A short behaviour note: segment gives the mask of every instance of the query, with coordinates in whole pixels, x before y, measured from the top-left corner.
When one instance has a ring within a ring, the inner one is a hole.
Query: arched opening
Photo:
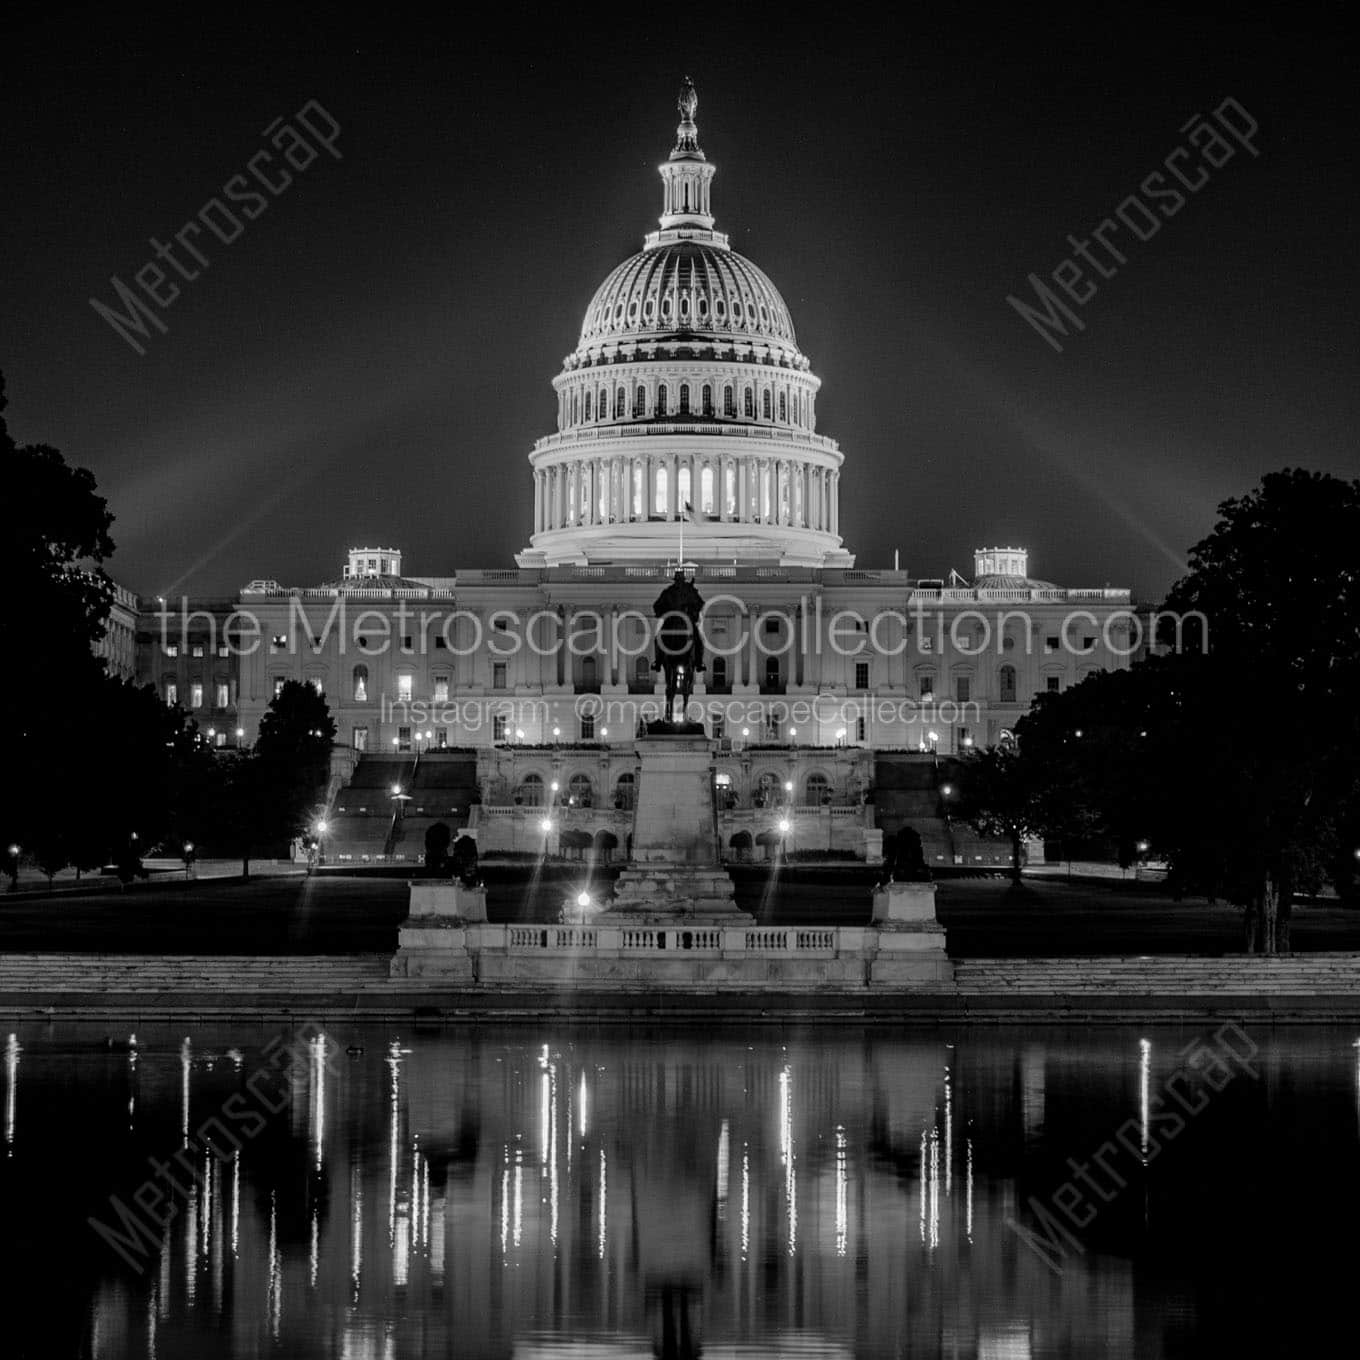
[[[999,702],[1011,704],[1016,703],[1017,681],[1016,670],[1014,666],[1005,663],[999,669],[998,675],[999,681]]]
[[[515,803],[527,807],[535,808],[544,806],[544,784],[541,776],[536,773],[531,772],[526,774],[516,790]]]
[[[658,385],[655,413],[658,417],[663,417],[667,415],[668,392],[667,385],[663,383]]]
[[[820,772],[813,772],[807,778],[805,786],[805,804],[812,806],[821,806],[829,804],[831,800],[830,784],[826,775]]]
[[[617,811],[633,811],[635,804],[635,792],[636,782],[634,773],[630,771],[620,775],[615,783],[614,796],[614,806]]]
[[[594,799],[594,791],[592,779],[583,772],[578,772],[571,777],[568,786],[568,803],[572,806],[587,808],[593,807]]]
[[[360,703],[367,702],[369,674],[367,666],[361,664],[354,667],[353,674],[353,700]]]
[[[669,473],[665,465],[657,466],[654,480],[655,486],[653,513],[659,515],[667,515],[669,507]]]
[[[743,408],[745,417],[749,419],[754,418],[755,410],[755,402],[753,389],[747,386],[744,390]]]
[[[762,393],[761,412],[763,419],[769,420],[771,417],[771,395],[769,389],[765,389]]]
[[[619,842],[614,833],[606,829],[600,829],[594,836],[594,857],[596,862],[606,864],[611,862],[613,852],[618,848]]]
[[[712,387],[708,384],[704,384],[701,391],[702,413],[705,417],[710,417],[714,415]]]
[[[690,412],[690,388],[688,383],[682,383],[679,388],[679,414],[687,416]]]
[[[700,508],[703,513],[708,514],[714,513],[714,476],[712,467],[706,464],[701,468],[700,479]]]
[[[723,414],[727,417],[735,417],[736,411],[734,389],[729,385],[724,387],[723,398]]]

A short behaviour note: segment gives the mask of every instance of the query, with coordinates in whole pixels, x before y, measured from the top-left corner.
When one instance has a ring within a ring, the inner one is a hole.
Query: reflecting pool
[[[1,1355],[120,1357],[579,1357],[1126,1356],[1305,1353],[1311,1336],[1347,1337],[1351,1324],[1353,1233],[1360,1202],[1360,1062],[1355,1031],[1205,1025],[1173,1029],[638,1029],[527,1024],[418,1031],[390,1026],[192,1025],[178,1030],[16,1025],[5,1037],[0,1195]]]

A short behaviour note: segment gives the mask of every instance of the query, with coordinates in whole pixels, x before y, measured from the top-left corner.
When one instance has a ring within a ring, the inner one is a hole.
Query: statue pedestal
[[[436,977],[450,981],[472,983],[475,979],[474,961],[469,951],[470,935],[479,934],[477,927],[487,922],[486,891],[482,886],[470,888],[451,880],[414,880],[409,884],[410,898],[407,920],[399,928],[398,949],[389,967],[392,977]]]
[[[706,736],[678,732],[673,735],[649,735],[636,742],[641,767],[635,808],[631,860],[615,883],[615,896],[604,916],[614,921],[621,917],[652,922],[667,918],[744,924],[754,919],[736,907],[732,880],[720,863],[714,805],[710,745]]]
[[[870,965],[870,982],[891,984],[951,981],[953,976],[953,965],[947,956],[945,930],[936,917],[935,904],[936,885],[932,882],[894,882],[874,891],[871,925],[877,932],[877,951]]]

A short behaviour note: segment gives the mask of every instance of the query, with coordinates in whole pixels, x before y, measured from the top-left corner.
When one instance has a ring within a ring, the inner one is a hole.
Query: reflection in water
[[[1149,1159],[1151,1108],[1185,1041],[1116,1033],[1042,1042],[996,1032],[956,1038],[821,1035],[789,1042],[718,1032],[651,1035],[480,1033],[364,1038],[369,1059],[343,1059],[345,1039],[313,1034],[286,1072],[237,1035],[138,1036],[116,1055],[76,1038],[10,1034],[5,1050],[4,1230],[22,1233],[45,1178],[75,1196],[66,1245],[85,1261],[80,1350],[92,1355],[198,1356],[208,1342],[222,1355],[333,1354],[368,1360],[414,1356],[872,1356],[893,1354],[1145,1356],[1202,1345],[1194,1280],[1211,1248],[1238,1250],[1229,1216],[1241,1194],[1226,1171],[1221,1203],[1209,1189],[1220,1147],[1253,1142],[1271,1116],[1270,1071],[1290,1073],[1291,1127],[1310,1098],[1321,1129],[1331,1090],[1343,1101],[1332,1137],[1356,1163],[1360,1049],[1332,1036],[1325,1063],[1314,1036],[1305,1080],[1278,1054],[1259,1088],[1218,1094],[1182,1142]],[[1053,1202],[1068,1158],[1098,1146],[1127,1122],[1136,1185],[1107,1205],[1057,1273],[1005,1225]],[[149,1156],[178,1166],[163,1225],[145,1215],[117,1253],[84,1224],[88,1216],[117,1224],[108,1195],[132,1205]],[[83,1163],[78,1194],[50,1159],[68,1127],[97,1130],[107,1155]],[[233,1099],[253,1099],[261,1114],[227,1141]],[[1332,1212],[1354,1200],[1354,1172],[1332,1193]],[[25,1077],[25,1125],[15,1123],[21,1052]],[[1246,1221],[1262,1232],[1272,1222],[1258,1201]],[[1278,1128],[1259,1146],[1286,1147]],[[222,1138],[202,1133],[216,1115]]]

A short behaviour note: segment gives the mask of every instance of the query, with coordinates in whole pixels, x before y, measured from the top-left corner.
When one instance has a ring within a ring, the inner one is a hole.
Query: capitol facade
[[[902,570],[859,567],[840,537],[839,488],[845,455],[817,426],[818,381],[776,285],[714,225],[714,167],[700,147],[693,85],[684,84],[674,148],[660,168],[664,203],[657,230],[595,290],[574,348],[553,380],[557,428],[533,445],[524,504],[531,531],[515,565],[410,575],[398,547],[352,547],[338,579],[308,588],[255,580],[236,598],[141,619],[138,676],[190,708],[219,745],[250,742],[271,699],[289,678],[311,683],[325,694],[340,732],[327,819],[337,860],[418,859],[421,827],[441,819],[476,831],[484,851],[532,851],[573,830],[599,846],[625,846],[638,769],[632,745],[642,722],[661,714],[653,602],[679,570],[702,592],[706,668],[697,678],[690,715],[711,735],[725,844],[757,842],[777,812],[796,848],[872,858],[883,831],[918,824],[935,859],[968,859],[949,825],[938,762],[1005,741],[1036,694],[1068,687],[1093,670],[1125,666],[1144,641],[1126,589],[1066,589],[1031,577],[1024,547],[979,548],[971,580],[915,577]]]

